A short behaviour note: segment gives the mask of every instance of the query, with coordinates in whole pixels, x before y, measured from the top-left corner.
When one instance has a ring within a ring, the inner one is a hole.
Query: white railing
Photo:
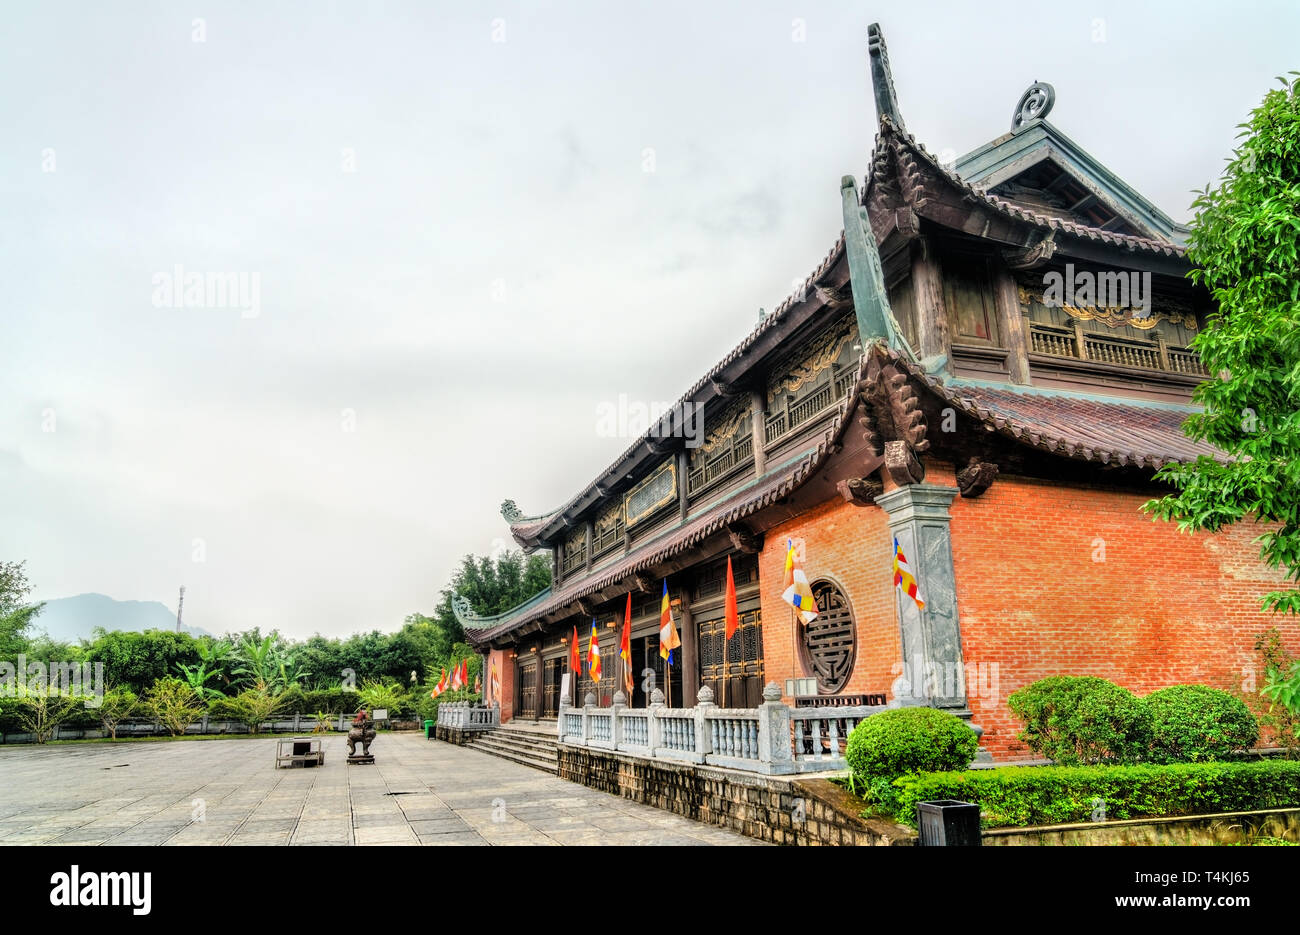
[[[500,709],[498,705],[487,707],[466,701],[441,703],[437,712],[437,727],[472,731],[491,730],[500,726]]]
[[[775,774],[845,769],[844,751],[849,733],[862,719],[886,709],[884,705],[824,708],[792,708],[782,702],[779,686],[770,682],[764,692],[764,701],[758,708],[726,709],[715,706],[710,688],[702,688],[695,708],[667,708],[660,690],[654,691],[649,708],[635,709],[617,702],[610,708],[597,707],[591,695],[581,709],[562,705],[558,722],[558,740],[565,745],[623,752],[638,756]]]

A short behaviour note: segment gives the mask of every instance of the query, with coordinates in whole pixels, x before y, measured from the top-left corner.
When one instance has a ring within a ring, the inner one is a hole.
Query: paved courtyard
[[[454,845],[740,845],[759,843],[748,838],[594,790],[479,752],[405,733],[381,735],[373,746],[375,766],[347,766],[345,737],[335,733],[324,738],[325,766],[316,768],[274,769],[275,738],[176,742],[0,747],[0,844],[147,845],[347,845],[351,844]]]

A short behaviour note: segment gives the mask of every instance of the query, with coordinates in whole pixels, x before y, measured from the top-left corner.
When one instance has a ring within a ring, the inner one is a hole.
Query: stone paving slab
[[[276,738],[150,743],[0,747],[0,844],[111,845],[363,846],[756,845],[753,839],[607,794],[475,750],[425,739],[421,733],[381,734],[374,746],[375,765],[347,767],[345,738],[339,733],[322,738],[327,760],[322,768],[275,769]]]

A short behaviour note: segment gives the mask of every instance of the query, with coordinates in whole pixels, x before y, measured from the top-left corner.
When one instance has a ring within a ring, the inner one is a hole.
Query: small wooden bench
[[[276,760],[276,767],[313,767],[324,764],[324,754],[320,739],[304,738],[279,739]]]

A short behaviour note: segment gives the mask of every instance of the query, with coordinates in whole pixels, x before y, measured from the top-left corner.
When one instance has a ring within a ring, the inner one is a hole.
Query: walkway
[[[404,733],[381,735],[373,746],[375,766],[347,766],[345,737],[336,733],[325,737],[326,765],[311,769],[274,769],[274,738],[138,743],[0,747],[0,844],[225,845],[347,845],[351,844],[502,845],[739,845],[759,843],[748,838],[578,785],[472,750]]]

